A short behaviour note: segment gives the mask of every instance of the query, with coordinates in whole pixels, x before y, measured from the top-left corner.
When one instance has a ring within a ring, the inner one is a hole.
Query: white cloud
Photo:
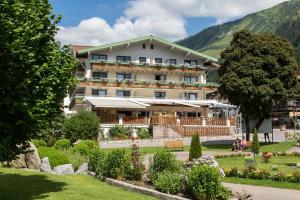
[[[130,38],[152,34],[168,39],[172,41],[186,37],[187,35],[185,24],[186,17],[212,17],[216,18],[216,24],[221,24],[231,19],[236,18],[271,7],[286,0],[175,0],[131,0],[128,5],[123,14],[113,25],[109,25],[105,20],[99,17],[95,17],[81,21],[77,26],[71,27],[61,27],[56,37],[58,40],[65,44],[97,45]]]

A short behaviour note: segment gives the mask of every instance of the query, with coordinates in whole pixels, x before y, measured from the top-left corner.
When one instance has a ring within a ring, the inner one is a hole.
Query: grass
[[[228,152],[232,150],[231,149],[232,145],[230,144],[211,144],[207,145],[201,145],[202,147],[202,151],[224,151]],[[140,150],[141,155],[150,154],[154,154],[160,151],[163,151],[164,149],[164,147],[141,147]],[[129,152],[132,150],[129,148],[102,148],[105,152],[109,152],[115,150],[126,150],[124,151]],[[189,145],[185,146],[184,147],[184,151],[189,151],[190,147]]]
[[[92,177],[83,175],[72,175],[60,176],[36,172],[32,172],[23,170],[0,168],[0,199],[27,200],[41,199],[52,200],[70,199],[75,200],[91,200],[95,199],[100,200],[154,200],[155,198],[127,191],[117,187],[111,186],[105,183],[99,181]]]
[[[257,156],[256,158],[257,168],[259,169],[272,170],[272,165],[277,165],[278,167],[278,171],[285,173],[292,173],[296,171],[300,171],[300,169],[298,168],[293,168],[288,166],[289,163],[296,163],[300,162],[300,157],[298,156],[281,156],[271,157],[269,163],[266,163],[262,162],[262,160],[261,156]],[[242,169],[244,169],[244,157],[230,157],[226,158],[221,158],[217,159],[217,160],[219,164],[222,168],[231,168],[236,167],[241,170]]]
[[[221,179],[223,180],[221,181],[225,182],[241,184],[253,185],[258,186],[264,186],[277,188],[292,189],[300,190],[300,184],[298,183],[282,182],[278,182],[270,180],[259,180],[242,178],[230,177],[226,177]]]

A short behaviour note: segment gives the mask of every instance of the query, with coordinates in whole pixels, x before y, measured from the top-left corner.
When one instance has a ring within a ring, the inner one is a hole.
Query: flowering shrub
[[[278,170],[278,166],[276,165],[272,165],[272,169],[273,171],[277,171]]]
[[[263,179],[267,179],[280,182],[287,182],[300,183],[300,172],[295,172],[292,174],[288,174],[288,175],[281,172],[273,173],[275,172],[272,173],[266,170],[261,170],[249,168],[247,169],[248,168],[241,170],[237,170],[237,168],[232,168],[230,169],[225,169],[224,171],[226,175],[226,177],[237,177],[244,178],[257,179],[261,180]]]
[[[256,168],[256,161],[254,157],[252,156],[245,156],[244,160],[245,162],[245,167],[248,168]]]
[[[214,168],[218,168],[219,166],[218,162],[214,159],[214,156],[209,155],[206,155],[202,156],[203,157],[197,159],[193,159],[192,161],[186,163],[185,166],[187,169],[191,169],[194,166],[202,165],[206,165]],[[224,177],[225,177],[225,172],[220,167],[219,171],[221,176]]]
[[[272,157],[272,153],[266,152],[265,151],[262,155],[262,158],[265,163],[268,163],[270,158]]]

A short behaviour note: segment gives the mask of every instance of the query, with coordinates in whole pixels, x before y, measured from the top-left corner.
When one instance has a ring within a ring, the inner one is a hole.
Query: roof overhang
[[[212,57],[199,52],[191,49],[163,39],[156,36],[150,35],[149,36],[141,37],[123,41],[119,42],[112,43],[98,46],[84,49],[78,51],[78,55],[82,55],[101,50],[107,50],[112,49],[115,47],[121,46],[128,47],[130,44],[140,42],[144,42],[155,41],[162,44],[170,47],[170,48],[178,50],[182,52],[187,55],[191,54],[195,56],[199,57],[203,59],[207,59],[207,62],[218,62],[218,59]]]

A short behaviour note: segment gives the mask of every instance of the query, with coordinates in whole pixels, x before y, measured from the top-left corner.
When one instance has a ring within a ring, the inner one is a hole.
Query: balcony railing
[[[89,62],[93,63],[97,63],[113,65],[132,65],[138,67],[148,66],[149,67],[156,67],[173,68],[184,68],[197,69],[201,69],[203,70],[208,69],[203,65],[191,65],[193,66],[186,64],[179,64],[161,63],[141,63],[133,61],[129,61],[127,62],[123,61],[109,60],[92,60]]]
[[[205,83],[205,84],[197,82],[193,83],[186,82],[182,81],[166,81],[146,80],[138,80],[130,79],[124,80],[105,78],[93,78],[89,80],[83,80],[79,79],[80,83],[80,86],[89,86],[93,85],[98,86],[103,86],[122,87],[122,86],[126,87],[130,86],[131,87],[143,88],[145,87],[156,88],[177,89],[185,88],[188,89],[200,89],[204,87],[211,89],[218,87],[219,85],[215,83]]]

